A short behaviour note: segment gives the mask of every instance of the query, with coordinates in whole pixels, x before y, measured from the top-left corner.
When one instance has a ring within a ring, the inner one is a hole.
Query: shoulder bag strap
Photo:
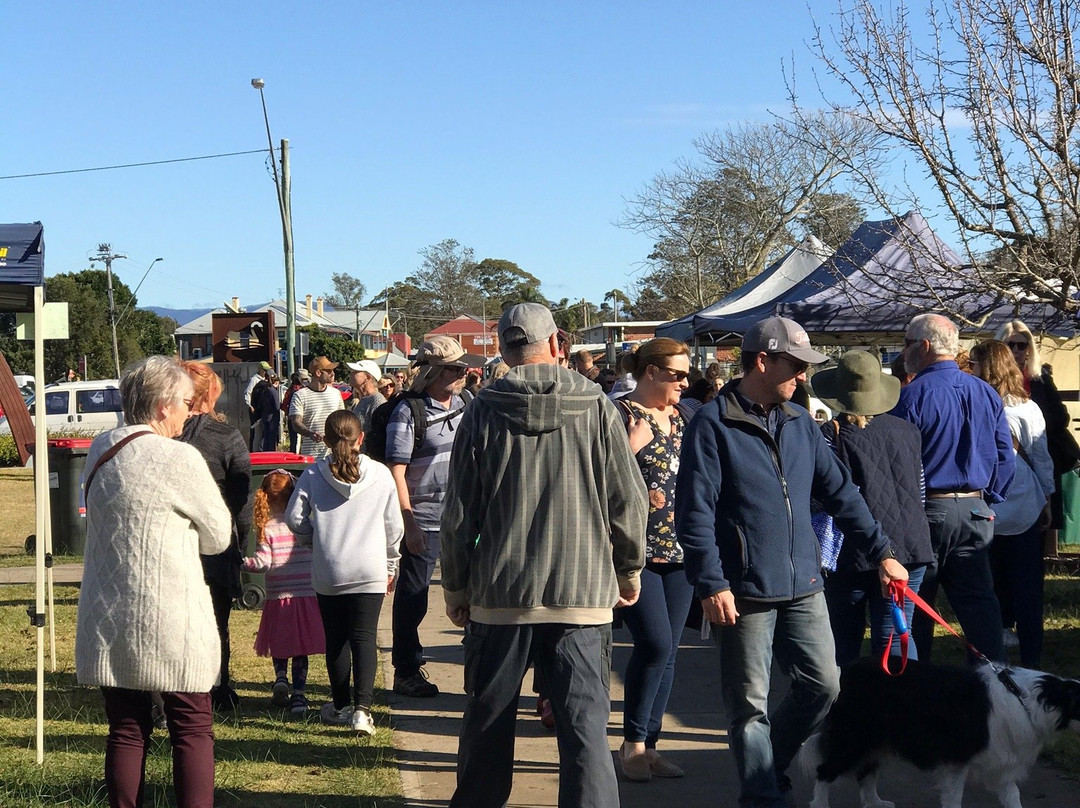
[[[84,499],[88,493],[95,475],[102,465],[113,457],[128,443],[139,436],[146,435],[152,433],[145,431],[140,431],[131,434],[122,439],[105,451],[99,458],[90,473],[85,479],[84,488]]]

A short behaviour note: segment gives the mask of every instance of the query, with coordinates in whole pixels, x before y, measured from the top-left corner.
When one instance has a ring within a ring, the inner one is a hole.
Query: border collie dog
[[[817,733],[808,740],[802,751],[801,768],[817,780],[810,808],[829,808],[829,784],[843,775],[852,775],[858,780],[863,808],[893,808],[893,803],[879,798],[877,791],[878,768],[890,758],[901,758],[932,774],[940,793],[942,808],[960,808],[967,778],[996,793],[1003,808],[1021,808],[1018,784],[1025,779],[1045,744],[1060,730],[1080,731],[1080,682],[1026,669],[1008,668],[998,675],[987,663],[974,668],[947,667],[911,661],[902,675],[890,676],[881,671],[879,660],[864,659],[842,669],[840,694]]]

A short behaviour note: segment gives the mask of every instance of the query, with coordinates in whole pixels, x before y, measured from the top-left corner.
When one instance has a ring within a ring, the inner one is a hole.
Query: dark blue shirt
[[[982,380],[961,371],[955,361],[944,360],[933,363],[920,372],[911,383],[903,388],[893,414],[915,424],[922,436],[922,455],[927,491],[984,491],[988,503],[1003,502],[1016,469],[1013,447],[1000,396],[993,388]]]

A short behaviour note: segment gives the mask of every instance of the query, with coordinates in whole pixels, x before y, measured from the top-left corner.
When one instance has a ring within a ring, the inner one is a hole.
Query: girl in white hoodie
[[[383,600],[392,590],[404,528],[393,477],[385,466],[359,453],[363,437],[360,419],[348,410],[339,410],[326,418],[324,442],[332,452],[301,475],[284,517],[299,543],[312,543],[312,585],[317,595],[326,639],[326,660],[333,701],[322,706],[321,718],[327,724],[350,725],[356,731],[370,736],[375,731],[370,712],[377,664],[376,630]]]

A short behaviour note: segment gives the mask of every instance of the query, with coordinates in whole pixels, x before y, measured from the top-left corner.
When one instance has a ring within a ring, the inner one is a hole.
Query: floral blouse
[[[663,434],[653,415],[631,402],[624,403],[633,410],[635,415],[645,418],[653,430],[653,440],[637,453],[636,457],[648,490],[649,510],[646,532],[646,559],[652,563],[683,563],[683,551],[677,540],[675,532],[674,499],[680,452],[685,423],[678,411],[674,409],[670,416],[671,434]]]

